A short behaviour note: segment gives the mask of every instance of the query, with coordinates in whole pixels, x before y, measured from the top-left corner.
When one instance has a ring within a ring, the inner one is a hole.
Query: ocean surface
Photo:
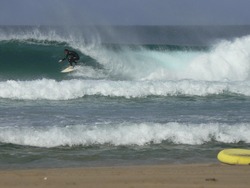
[[[234,147],[241,148],[249,148],[250,140],[250,26],[107,26],[65,27],[33,26],[0,26],[0,169],[11,168],[66,167],[125,165],[176,164],[190,163],[217,162],[217,154],[221,149]],[[74,72],[66,74],[59,72],[64,68],[68,66],[68,62],[58,63],[64,56],[63,51],[65,47],[79,52],[80,60]]]

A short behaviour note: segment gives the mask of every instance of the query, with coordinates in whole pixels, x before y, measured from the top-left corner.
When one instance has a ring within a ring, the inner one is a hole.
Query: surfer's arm
[[[67,59],[68,55],[66,57],[60,60],[59,59],[59,63],[65,61]]]

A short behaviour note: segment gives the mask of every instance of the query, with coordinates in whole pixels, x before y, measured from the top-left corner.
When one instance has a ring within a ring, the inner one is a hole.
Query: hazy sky
[[[196,25],[201,25],[250,24],[250,0],[0,0],[0,25],[70,25],[68,24],[77,25],[95,24],[114,25]]]

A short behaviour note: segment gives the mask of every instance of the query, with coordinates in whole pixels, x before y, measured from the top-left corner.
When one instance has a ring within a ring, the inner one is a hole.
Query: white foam
[[[79,48],[82,52],[89,55],[105,66],[110,71],[110,75],[117,76],[128,79],[137,80],[178,80],[187,79],[209,81],[222,81],[226,80],[235,81],[240,81],[249,80],[250,72],[250,36],[246,36],[232,41],[222,41],[214,46],[210,51],[183,51],[151,50],[143,48],[133,49],[126,47],[119,49],[121,50],[114,51],[94,46],[90,49],[86,50],[86,47],[80,45]]]
[[[81,66],[75,66],[76,72],[75,70],[72,74],[68,75],[74,77],[72,78],[76,78],[79,77],[77,78],[88,79],[103,79],[108,78],[108,76],[105,71],[106,70],[100,69],[96,69],[90,66],[79,65]]]
[[[118,124],[112,124],[106,123],[94,125],[73,125],[62,127],[53,126],[51,127],[14,127],[12,126],[0,127],[0,142],[5,143],[9,143],[23,145],[42,147],[47,147],[83,145],[84,146],[108,144],[117,146],[126,145],[138,145],[140,146],[152,143],[157,144],[167,141],[176,144],[183,144],[198,145],[213,141],[216,141],[224,143],[237,143],[241,141],[248,143],[250,143],[250,124],[240,124],[232,125],[215,123],[205,124],[188,124],[171,122],[166,124],[150,123],[142,123],[138,124],[126,122]]]
[[[64,100],[77,99],[86,96],[107,96],[114,97],[137,98],[141,98],[149,96],[177,96],[181,95],[192,96],[201,96],[216,95],[228,93],[240,95],[250,96],[250,82],[211,82],[187,80],[175,81],[122,81],[100,80],[86,80],[76,79],[61,81],[57,81],[49,79],[40,79],[42,80],[26,81],[17,81],[13,80],[2,82],[0,82],[0,98],[9,99],[34,100],[40,99],[53,100]]]

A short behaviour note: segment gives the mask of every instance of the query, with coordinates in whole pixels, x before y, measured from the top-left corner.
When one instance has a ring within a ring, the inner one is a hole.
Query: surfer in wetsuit
[[[66,56],[66,57],[60,60],[59,61],[59,62],[63,62],[64,60],[68,59],[68,60],[70,64],[70,66],[73,66],[73,62],[74,62],[76,66],[78,60],[80,59],[78,54],[74,51],[73,51],[66,49],[65,48],[64,52]]]

